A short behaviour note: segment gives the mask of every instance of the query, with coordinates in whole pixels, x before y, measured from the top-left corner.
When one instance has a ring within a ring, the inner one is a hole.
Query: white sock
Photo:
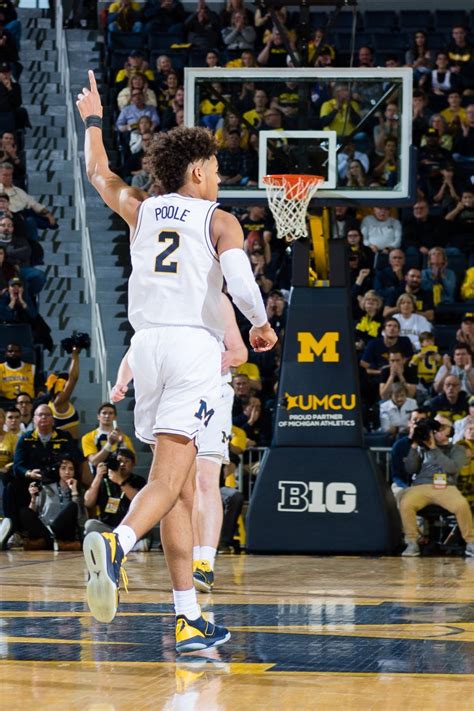
[[[200,546],[193,546],[193,562],[201,560],[200,550],[201,550]]]
[[[201,546],[200,551],[200,559],[209,561],[211,567],[213,570],[216,554],[216,548],[208,546]]]
[[[184,591],[179,591],[173,590],[173,596],[175,611],[176,615],[184,615],[191,620],[195,620],[201,616],[201,612],[200,607],[197,602],[197,595],[194,587]]]
[[[120,525],[113,532],[118,536],[120,544],[123,550],[126,556],[131,550],[137,541],[137,537],[135,533],[132,528],[126,525]]]

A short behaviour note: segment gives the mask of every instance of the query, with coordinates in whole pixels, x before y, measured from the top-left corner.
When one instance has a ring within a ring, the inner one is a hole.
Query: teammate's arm
[[[255,351],[266,351],[271,349],[278,339],[268,321],[262,297],[251,270],[250,263],[243,249],[243,234],[241,226],[236,218],[229,213],[216,209],[212,218],[211,229],[212,239],[218,253],[223,274],[227,284],[228,291],[237,307],[252,324],[249,336],[250,342]]]
[[[129,383],[134,378],[128,362],[129,349],[122,359],[117,374],[116,382],[111,391],[111,401],[115,403],[121,401],[125,396],[127,392]]]
[[[248,352],[237,325],[234,310],[227,296],[223,293],[221,297],[224,320],[224,344],[226,349],[222,354],[222,372],[227,373],[230,367],[237,367],[247,361],[248,357]]]
[[[102,132],[100,128],[93,126],[86,129],[85,134],[85,158],[87,175],[89,180],[107,205],[124,219],[132,230],[136,227],[138,209],[141,203],[148,196],[145,192],[129,186],[117,175],[110,170],[107,154],[103,143]],[[84,87],[78,98],[76,105],[83,120],[90,116],[97,116],[102,117],[103,113],[101,101],[93,71],[89,70],[88,74],[90,83],[90,90]]]

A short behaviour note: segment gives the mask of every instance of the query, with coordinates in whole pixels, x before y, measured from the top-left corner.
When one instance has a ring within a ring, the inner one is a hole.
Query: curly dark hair
[[[215,138],[209,130],[201,127],[177,127],[165,133],[160,133],[155,136],[153,141],[147,150],[147,155],[150,159],[150,173],[153,181],[161,184],[165,192],[175,192],[183,186],[187,169],[190,164],[199,160],[209,160],[217,151],[217,146]]]

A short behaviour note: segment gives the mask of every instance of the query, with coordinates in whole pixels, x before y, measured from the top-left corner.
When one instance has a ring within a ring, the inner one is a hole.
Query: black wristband
[[[96,115],[92,115],[85,118],[84,123],[86,129],[90,127],[96,127],[102,130],[102,119],[100,116]]]

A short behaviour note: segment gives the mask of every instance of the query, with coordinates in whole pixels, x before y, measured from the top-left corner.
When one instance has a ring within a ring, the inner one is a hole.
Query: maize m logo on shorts
[[[310,332],[297,332],[297,339],[300,345],[299,351],[297,355],[297,363],[310,363],[314,362],[316,357],[321,358],[322,362],[333,363],[338,363],[341,357],[337,351],[337,346],[340,336],[338,332],[325,332],[322,337],[318,339]]]
[[[284,481],[279,481],[280,499],[278,505],[278,511],[300,513],[306,512],[311,513],[324,513],[347,514],[355,512],[357,503],[357,490],[354,484],[347,482],[331,482],[327,484],[320,482]]]
[[[194,416],[203,422],[205,427],[207,427],[211,418],[214,414],[214,409],[208,410],[207,402],[201,399],[200,398],[200,403],[197,412],[195,412]]]

